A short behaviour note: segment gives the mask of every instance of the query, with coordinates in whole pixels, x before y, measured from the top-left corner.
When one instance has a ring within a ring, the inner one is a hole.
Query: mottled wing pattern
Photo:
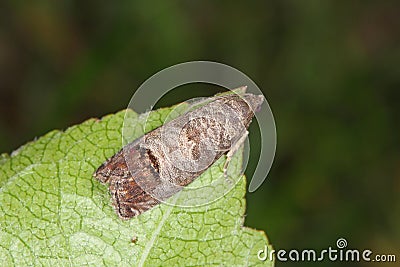
[[[100,181],[109,184],[109,188],[112,198],[113,205],[120,218],[124,219],[128,219],[138,215],[146,211],[156,205],[161,203],[141,188],[136,181],[139,177],[133,177],[131,172],[128,167],[125,155],[131,159],[131,162],[136,162],[138,165],[136,170],[144,170],[142,165],[148,165],[148,155],[146,160],[146,158],[137,146],[128,145],[121,150],[102,165],[98,169],[94,174],[94,177]],[[143,171],[141,175],[146,175]]]
[[[245,94],[244,99],[236,95],[217,97],[209,103],[193,111],[187,113],[154,130],[124,147],[116,154],[99,167],[93,176],[101,182],[109,184],[109,190],[111,194],[114,207],[120,218],[128,219],[141,214],[180,191],[183,187],[194,181],[206,168],[193,169],[181,168],[183,166],[191,166],[190,162],[198,159],[201,155],[205,155],[200,142],[209,139],[216,152],[209,162],[211,166],[220,156],[227,153],[234,143],[240,140],[250,123],[254,113],[261,105],[263,97],[250,94]],[[175,125],[182,125],[177,136],[173,135],[169,136],[167,131],[177,129]],[[165,154],[178,150],[182,152],[181,157],[172,157]],[[228,116],[226,109],[231,110]],[[163,139],[163,131],[167,133]]]

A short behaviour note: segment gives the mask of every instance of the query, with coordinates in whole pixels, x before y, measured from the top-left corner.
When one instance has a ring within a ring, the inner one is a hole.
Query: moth
[[[230,159],[247,137],[249,125],[256,111],[260,109],[265,97],[248,93],[238,94],[232,93],[231,94],[219,95],[209,98],[197,105],[189,111],[157,128],[128,144],[113,156],[102,164],[95,172],[93,176],[102,183],[108,184],[114,208],[120,218],[127,219],[137,216],[150,209],[174,195],[196,179],[209,167],[223,155],[227,157],[224,167],[224,175]]]

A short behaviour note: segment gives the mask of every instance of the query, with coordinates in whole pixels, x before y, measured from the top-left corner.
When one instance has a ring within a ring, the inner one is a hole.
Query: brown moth
[[[236,94],[230,94],[209,98],[201,105],[126,145],[117,153],[100,166],[94,174],[95,178],[103,183],[107,183],[112,197],[113,205],[120,218],[128,219],[141,214],[177,193],[185,186],[192,182],[224,154],[228,157],[224,167],[225,174],[228,161],[247,137],[247,129],[256,111],[260,108],[264,100],[263,96],[246,93],[241,96]]]

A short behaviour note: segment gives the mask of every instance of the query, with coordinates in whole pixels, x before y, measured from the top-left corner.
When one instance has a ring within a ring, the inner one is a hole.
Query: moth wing
[[[138,215],[148,210],[156,205],[160,203],[157,199],[154,199],[151,195],[147,193],[138,185],[133,177],[129,177],[124,179],[113,179],[110,181],[110,185],[109,189],[112,196],[113,204],[114,207],[119,216],[124,219],[128,219]]]

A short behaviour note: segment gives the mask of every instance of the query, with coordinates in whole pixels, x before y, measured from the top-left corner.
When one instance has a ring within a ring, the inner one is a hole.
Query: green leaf
[[[272,249],[264,232],[243,227],[245,208],[245,177],[240,177],[238,183],[228,194],[211,204],[194,208],[181,208],[162,204],[139,216],[127,221],[120,220],[112,208],[107,187],[93,178],[92,174],[97,167],[121,148],[122,144],[121,134],[125,113],[129,119],[130,125],[138,129],[131,138],[139,137],[143,124],[143,117],[130,110],[104,117],[100,120],[91,119],[79,125],[71,127],[64,132],[53,131],[13,152],[10,156],[4,154],[0,156],[0,230],[0,261],[3,266],[15,265],[20,266],[32,265],[55,266],[88,265],[93,266],[196,266],[200,265],[213,266],[274,266],[272,261],[260,261],[257,257],[257,252],[267,246]],[[192,184],[200,184],[216,175],[221,175],[221,166],[225,159],[221,158]],[[170,112],[169,108],[156,110],[150,114],[150,126],[146,130],[160,126]],[[241,153],[237,153],[233,162],[239,171],[241,163]]]

